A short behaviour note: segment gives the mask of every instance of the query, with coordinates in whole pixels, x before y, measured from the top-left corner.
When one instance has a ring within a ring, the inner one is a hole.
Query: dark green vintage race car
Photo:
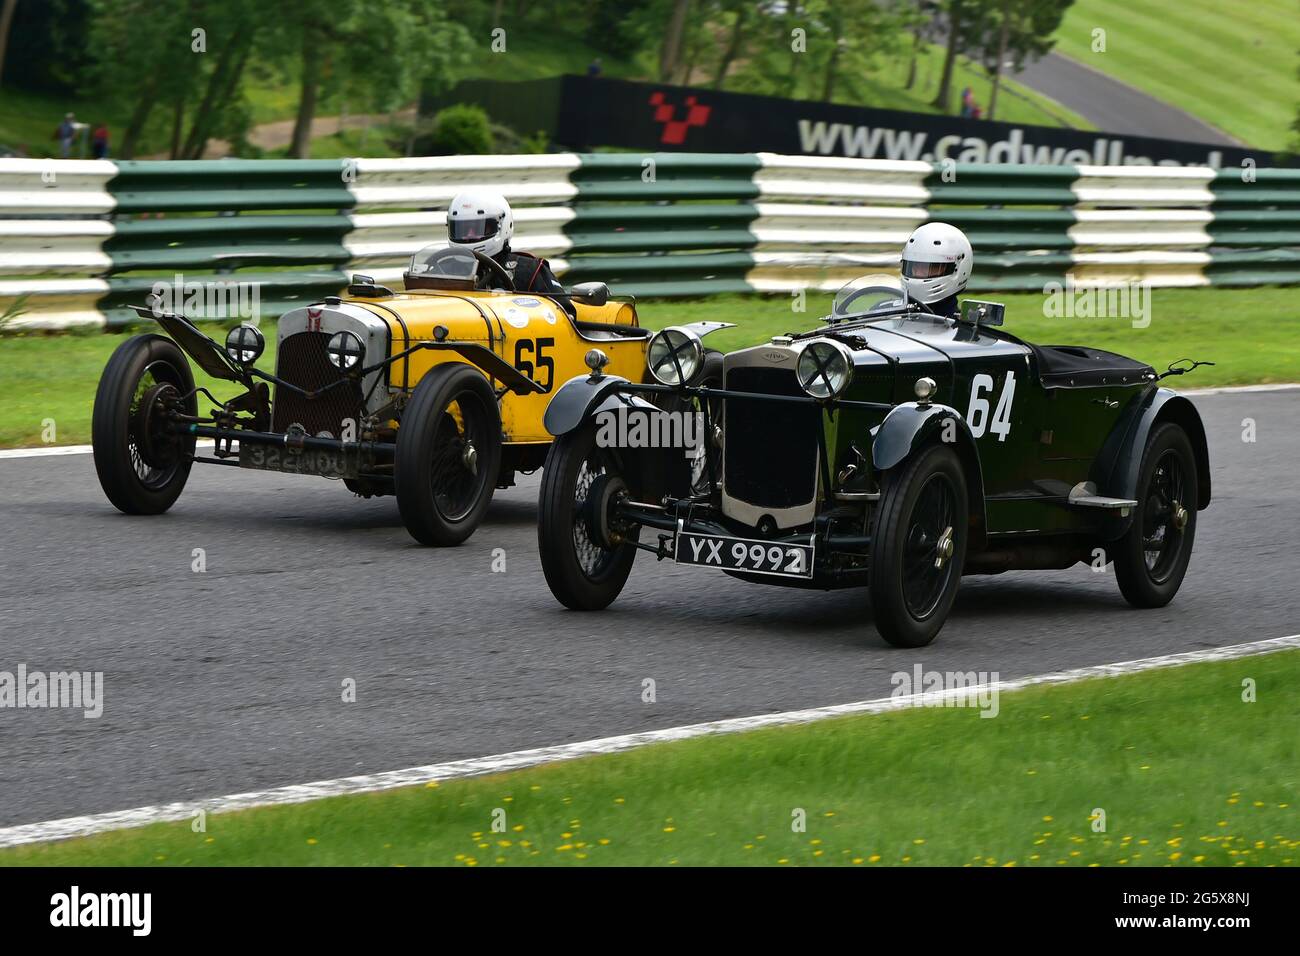
[[[647,359],[654,384],[603,374],[604,355],[588,352],[591,374],[568,381],[549,404],[544,424],[556,438],[546,461],[539,511],[539,538],[544,574],[555,596],[570,609],[603,609],[621,592],[638,550],[756,582],[816,588],[869,587],[877,630],[891,645],[916,647],[933,641],[950,610],[962,575],[1113,562],[1121,592],[1134,607],[1162,607],[1174,597],[1188,568],[1199,511],[1209,504],[1211,483],[1204,427],[1193,404],[1158,383],[1199,364],[1176,365],[1162,375],[1140,361],[1082,346],[1034,346],[1003,330],[1001,304],[966,300],[960,319],[936,316],[905,300],[893,276],[859,278],[841,290],[823,327],[725,355],[723,388],[689,386],[706,356],[697,333],[689,327],[662,330],[649,344]]]

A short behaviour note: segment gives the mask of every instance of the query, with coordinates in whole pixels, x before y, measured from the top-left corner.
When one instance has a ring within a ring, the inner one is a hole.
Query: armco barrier
[[[1194,167],[957,165],[765,154],[611,153],[355,160],[143,162],[0,160],[0,315],[21,300],[23,313],[8,321],[15,327],[54,328],[84,324],[118,325],[135,317],[125,306],[142,302],[155,283],[217,278],[257,283],[264,316],[340,290],[354,271],[397,285],[410,254],[445,235],[445,205],[461,189],[477,187],[504,192],[515,208],[517,246],[547,256],[567,281],[606,280],[615,290],[649,297],[817,288],[826,291],[863,272],[896,268],[902,241],[922,221],[947,220],[966,230],[977,252],[976,287],[988,289],[1038,289],[1050,282],[1142,282],[1177,286],[1300,283],[1300,170],[1215,170]]]

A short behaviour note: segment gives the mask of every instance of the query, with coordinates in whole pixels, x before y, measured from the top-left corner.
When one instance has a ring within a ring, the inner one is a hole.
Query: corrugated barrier
[[[974,288],[1033,289],[1061,281],[1189,286],[1300,283],[1300,170],[1214,170],[1199,167],[958,165],[761,154],[612,153],[341,160],[148,162],[0,160],[0,315],[17,306],[11,325],[44,328],[125,323],[156,282],[223,280],[257,283],[264,316],[341,289],[354,270],[397,285],[409,255],[446,235],[443,208],[455,192],[473,185],[502,191],[516,208],[516,246],[546,256],[567,281],[606,280],[616,291],[645,296],[697,296],[725,292],[828,290],[865,271],[894,268],[907,233],[924,221],[944,219],[966,229],[978,254]]]

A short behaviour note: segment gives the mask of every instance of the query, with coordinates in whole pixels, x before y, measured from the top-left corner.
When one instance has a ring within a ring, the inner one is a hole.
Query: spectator
[[[91,151],[93,159],[107,159],[109,155],[109,144],[110,136],[108,127],[101,121],[93,129],[91,135]]]
[[[599,77],[602,73],[603,68],[601,58],[595,57],[587,67],[587,77]]]
[[[974,101],[972,88],[968,86],[963,89],[961,96],[961,101],[960,116],[963,118],[971,118],[976,107]]]
[[[68,111],[63,121],[58,127],[54,138],[58,139],[60,146],[60,156],[65,159],[71,157],[72,145],[78,129],[74,113]]]

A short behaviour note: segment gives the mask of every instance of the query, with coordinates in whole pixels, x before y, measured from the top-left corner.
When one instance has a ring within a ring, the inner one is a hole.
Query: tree
[[[972,36],[970,52],[982,61],[991,76],[991,90],[987,118],[994,118],[1002,73],[1009,59],[1015,73],[1022,70],[1027,59],[1037,59],[1049,52],[1055,42],[1052,35],[1057,29],[1073,0],[998,0],[982,21],[982,31]]]
[[[945,52],[942,72],[938,89],[932,104],[944,113],[949,112],[950,106],[952,78],[957,56],[969,44],[971,36],[980,36],[982,23],[986,17],[989,0],[945,0],[939,15],[946,27]]]
[[[3,5],[0,9],[0,79],[2,81],[5,55],[8,43],[9,34],[17,4],[17,0],[3,0]]]
[[[281,38],[288,48],[298,51],[300,91],[289,155],[301,159],[309,154],[312,122],[323,94],[339,95],[372,110],[390,111],[415,99],[426,76],[443,81],[452,66],[464,61],[473,45],[466,28],[448,20],[442,7],[419,0],[297,0],[292,7],[279,9]]]
[[[741,51],[751,8],[746,0],[733,4],[733,19],[728,40],[719,60],[712,85],[713,89],[721,89],[731,66]]]
[[[680,59],[686,22],[691,0],[673,0],[660,49],[659,68],[659,82],[670,82],[676,70]]]

